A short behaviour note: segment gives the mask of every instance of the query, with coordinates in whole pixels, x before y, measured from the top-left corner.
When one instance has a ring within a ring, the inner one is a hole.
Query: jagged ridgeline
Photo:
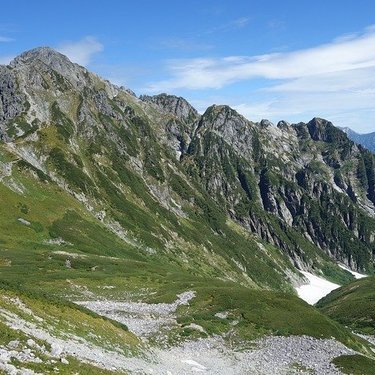
[[[227,106],[212,105],[201,115],[184,99],[164,94],[137,98],[131,91],[114,85],[70,61],[64,56],[48,48],[39,48],[20,55],[7,66],[0,66],[0,131],[1,247],[15,252],[3,254],[3,261],[17,263],[18,252],[33,249],[41,254],[55,245],[65,249],[100,255],[121,256],[137,262],[168,264],[197,277],[212,277],[235,281],[244,285],[279,290],[291,290],[291,283],[300,276],[295,268],[321,271],[332,280],[345,280],[349,275],[335,265],[336,260],[362,271],[372,273],[375,250],[375,162],[373,154],[349,140],[346,134],[324,119],[315,118],[308,123],[290,124],[281,122],[275,126],[264,120],[259,123],[249,121]]]

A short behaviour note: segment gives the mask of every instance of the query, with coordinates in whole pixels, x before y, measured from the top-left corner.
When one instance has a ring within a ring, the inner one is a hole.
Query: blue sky
[[[68,55],[70,59],[85,66],[117,84],[127,86],[138,94],[166,92],[185,97],[201,112],[211,104],[229,104],[254,122],[266,117],[274,122],[282,119],[292,122],[307,121],[316,116],[327,118],[339,126],[348,126],[359,132],[375,132],[375,2],[371,0],[350,0],[216,1],[147,1],[143,0],[133,1],[22,1],[3,2],[0,23],[0,63],[6,63],[20,52],[39,46],[51,46]]]

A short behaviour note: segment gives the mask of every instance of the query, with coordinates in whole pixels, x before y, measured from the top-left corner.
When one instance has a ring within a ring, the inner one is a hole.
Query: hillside
[[[334,291],[320,301],[317,305],[318,308],[333,319],[346,326],[350,327],[355,331],[364,334],[375,335],[375,300],[374,277],[368,277],[348,284]]]
[[[48,332],[49,344],[64,337],[67,322],[57,329],[49,322],[67,320],[61,312],[71,311],[88,330],[72,327],[75,342],[85,341],[83,351],[95,344],[96,355],[86,357],[60,342],[71,366],[67,373],[86,363],[111,371],[144,373],[153,355],[155,360],[154,374],[170,371],[166,349],[173,352],[172,359],[190,353],[185,362],[173,364],[175,373],[186,373],[186,366],[208,346],[212,355],[200,359],[208,362],[226,347],[222,367],[238,373],[251,370],[252,340],[259,340],[256,345],[264,349],[289,347],[296,357],[284,359],[285,350],[279,349],[280,360],[269,364],[260,358],[258,371],[281,373],[300,363],[319,372],[331,370],[330,360],[343,354],[370,353],[370,344],[297,297],[294,288],[307,281],[300,271],[308,271],[342,285],[353,280],[353,275],[338,266],[337,261],[352,269],[370,274],[374,273],[375,237],[375,158],[373,154],[351,142],[343,132],[324,119],[315,118],[306,124],[251,122],[227,106],[213,105],[200,115],[185,99],[165,94],[137,97],[128,89],[118,87],[88,71],[52,49],[44,47],[25,52],[0,70],[0,278],[4,299],[0,315],[0,322],[10,330],[0,342],[1,349],[7,353],[6,366],[25,367],[46,373],[52,369],[27,364],[21,355],[15,362],[8,354],[10,342],[17,335],[12,324],[20,318],[19,327],[26,336],[22,341],[43,339],[35,334],[42,328]],[[300,346],[315,347],[317,359],[315,364],[297,350]],[[92,332],[93,319],[102,319],[91,311],[106,316],[102,332]],[[237,347],[247,351],[234,368],[230,359]],[[125,342],[129,350],[119,349],[119,339]],[[29,310],[19,309],[18,298]],[[111,357],[100,358],[107,349]]]

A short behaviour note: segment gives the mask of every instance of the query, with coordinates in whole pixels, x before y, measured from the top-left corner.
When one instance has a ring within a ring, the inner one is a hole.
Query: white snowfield
[[[304,300],[308,303],[312,305],[328,294],[333,290],[340,287],[340,285],[330,282],[323,278],[310,273],[305,271],[300,271],[309,281],[309,283],[296,288],[299,297]],[[363,274],[353,271],[347,267],[339,264],[339,267],[351,273],[356,279],[360,279],[368,276]]]
[[[330,282],[323,278],[317,276],[305,271],[299,271],[309,280],[309,284],[302,285],[296,288],[299,297],[308,303],[312,305],[319,301],[322,298],[331,292],[331,291],[340,287],[340,285]]]
[[[363,274],[353,271],[347,267],[343,265],[339,265],[339,267],[351,273],[356,279],[360,279],[366,277],[368,276],[364,274]]]

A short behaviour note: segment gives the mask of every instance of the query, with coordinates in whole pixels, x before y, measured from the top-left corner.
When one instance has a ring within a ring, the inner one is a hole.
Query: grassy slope
[[[318,302],[317,306],[321,311],[337,321],[359,332],[374,335],[375,333],[375,277],[369,277],[355,281],[336,290],[335,290]]]
[[[210,334],[223,334],[229,341],[242,342],[256,338],[265,334],[273,334],[285,336],[292,335],[307,335],[318,338],[326,338],[335,337],[349,346],[358,349],[362,349],[362,344],[358,341],[345,329],[300,299],[285,293],[276,293],[272,291],[261,291],[248,289],[234,284],[211,280],[190,283],[190,288],[197,292],[197,297],[193,299],[188,307],[181,306],[178,311],[178,320],[183,329],[191,323],[199,324]],[[228,315],[225,319],[218,317],[215,314],[224,312]],[[171,293],[170,289],[163,288],[166,294]],[[162,293],[163,298],[156,300],[165,300]],[[184,333],[189,336],[189,331]]]
[[[236,337],[240,339],[252,338],[264,333],[289,334],[306,334],[321,337],[336,337],[352,346],[354,340],[349,333],[294,296],[288,294],[244,288],[235,284],[214,279],[209,275],[203,277],[189,267],[184,269],[179,262],[173,262],[173,254],[146,256],[138,249],[120,240],[84,211],[78,202],[52,184],[32,181],[27,174],[17,172],[14,176],[26,189],[25,194],[19,195],[0,184],[2,213],[1,217],[0,280],[7,288],[45,296],[54,295],[72,298],[82,298],[82,290],[109,298],[121,299],[125,292],[135,296],[145,287],[158,294],[145,298],[151,301],[173,301],[177,293],[187,290],[197,290],[197,296],[190,311],[180,310],[179,317],[182,326],[177,336],[189,336],[183,328],[189,321],[194,321],[206,328],[208,333],[225,333],[232,330],[231,321],[239,319],[239,325],[234,329]],[[215,245],[223,240],[224,244],[237,243],[240,229],[231,223],[226,239],[218,239],[217,235],[206,233]],[[54,236],[63,238],[72,244],[61,245],[47,244],[46,240],[51,239],[51,230]],[[228,321],[214,317],[215,312],[230,310]],[[35,225],[25,225],[17,221],[18,216]],[[65,267],[68,257],[71,262],[71,268]],[[265,271],[272,265],[262,262]],[[102,289],[108,284],[114,289]],[[269,252],[276,251],[271,247],[267,247]],[[60,252],[72,253],[72,257]],[[58,315],[58,309],[52,313]]]
[[[92,185],[98,189],[90,199],[101,208],[105,208],[107,215],[117,220],[136,241],[134,245],[126,243],[104,228],[102,224],[87,212],[79,202],[51,182],[43,182],[32,176],[30,169],[18,163],[13,165],[12,180],[24,188],[24,194],[15,193],[0,183],[0,198],[2,213],[0,220],[0,256],[4,265],[11,262],[12,266],[7,277],[18,277],[17,265],[20,259],[37,254],[41,272],[50,251],[60,250],[118,257],[130,261],[148,262],[152,264],[169,262],[193,274],[232,279],[244,284],[291,291],[283,273],[285,269],[293,269],[292,265],[280,251],[269,246],[267,253],[260,251],[256,240],[239,229],[233,224],[227,225],[224,219],[220,226],[220,237],[212,230],[207,222],[207,216],[212,217],[215,213],[203,198],[203,211],[190,212],[191,219],[178,218],[157,203],[147,191],[144,181],[118,163]],[[46,243],[53,238],[62,238],[71,245],[58,246]],[[94,164],[87,164],[92,170],[92,174],[98,176],[102,174],[101,168]],[[15,157],[4,152],[1,156],[4,161],[15,160]],[[152,249],[156,255],[146,257],[148,249]],[[241,263],[246,270],[246,276],[236,263]],[[26,225],[18,219],[29,221],[30,225]],[[9,182],[10,178],[4,178],[5,182]]]
[[[359,355],[352,355],[348,356],[341,356],[336,358],[332,361],[343,373],[351,375],[375,375],[375,362],[373,359]]]
[[[52,336],[63,339],[72,337],[79,338],[91,345],[96,345],[108,350],[121,350],[124,355],[133,355],[142,349],[139,340],[128,331],[126,327],[95,314],[71,303],[61,300],[48,298],[42,295],[28,292],[9,290],[7,286],[1,285],[0,290],[0,306],[1,310],[0,321],[0,346],[6,346],[13,340],[20,341],[15,350],[20,351],[27,347],[31,349],[38,358],[42,359],[42,363],[20,362],[13,358],[11,364],[31,369],[39,373],[54,373],[57,367],[59,373],[64,374],[78,373],[83,374],[109,374],[114,372],[104,370],[83,362],[72,356],[67,357],[69,363],[65,364],[56,359],[52,361],[46,353],[28,343],[28,339],[33,339],[41,347],[45,347],[48,351],[52,350],[49,342],[9,326],[6,322],[5,315],[14,314],[29,324],[36,324],[41,328],[48,331]]]
[[[209,334],[218,333],[240,340],[256,337],[265,333],[283,334],[305,334],[318,337],[335,337],[350,346],[358,348],[362,345],[346,330],[291,294],[280,293],[293,291],[284,278],[283,270],[294,268],[278,249],[269,245],[260,250],[257,239],[245,233],[242,228],[225,218],[208,196],[198,191],[197,207],[186,206],[189,219],[178,219],[158,204],[147,191],[144,182],[125,169],[126,160],[121,160],[106,168],[97,165],[86,155],[81,156],[94,181],[90,181],[80,170],[67,163],[68,153],[63,157],[56,150],[50,163],[66,179],[73,190],[87,189],[87,183],[95,182],[86,193],[98,204],[98,196],[104,202],[109,214],[121,223],[138,241],[138,245],[131,245],[121,240],[90,215],[78,201],[51,182],[35,177],[27,166],[14,166],[12,179],[25,190],[23,194],[16,193],[0,183],[0,280],[7,289],[34,295],[33,304],[48,304],[48,296],[55,295],[65,298],[89,298],[89,293],[115,299],[123,298],[124,292],[136,298],[144,288],[157,293],[151,299],[150,294],[142,297],[150,301],[173,301],[177,293],[188,290],[197,290],[197,296],[189,310],[181,308],[177,314],[181,327],[170,334],[173,340],[197,334],[184,327],[191,321],[203,326]],[[173,188],[178,197],[187,198],[192,193],[183,181],[178,181]],[[44,145],[51,143],[64,149],[63,141],[49,138],[43,138]],[[46,241],[62,237],[68,244],[57,245]],[[229,310],[228,319],[216,318],[215,313]],[[1,161],[14,160],[14,156],[2,151]],[[90,316],[80,310],[77,321],[86,321]],[[49,308],[52,315],[60,316],[59,308]],[[119,338],[119,332],[109,330],[114,341]],[[147,254],[147,247],[156,251],[152,256]],[[29,221],[30,225],[19,222],[19,218]],[[237,284],[217,279],[233,279]],[[239,285],[239,283],[256,288],[252,290]],[[66,266],[66,259],[70,259],[70,267]],[[235,327],[229,323],[239,320]],[[258,288],[272,289],[276,291],[265,291]],[[237,266],[238,261],[246,271]],[[104,285],[114,289],[103,289]]]

